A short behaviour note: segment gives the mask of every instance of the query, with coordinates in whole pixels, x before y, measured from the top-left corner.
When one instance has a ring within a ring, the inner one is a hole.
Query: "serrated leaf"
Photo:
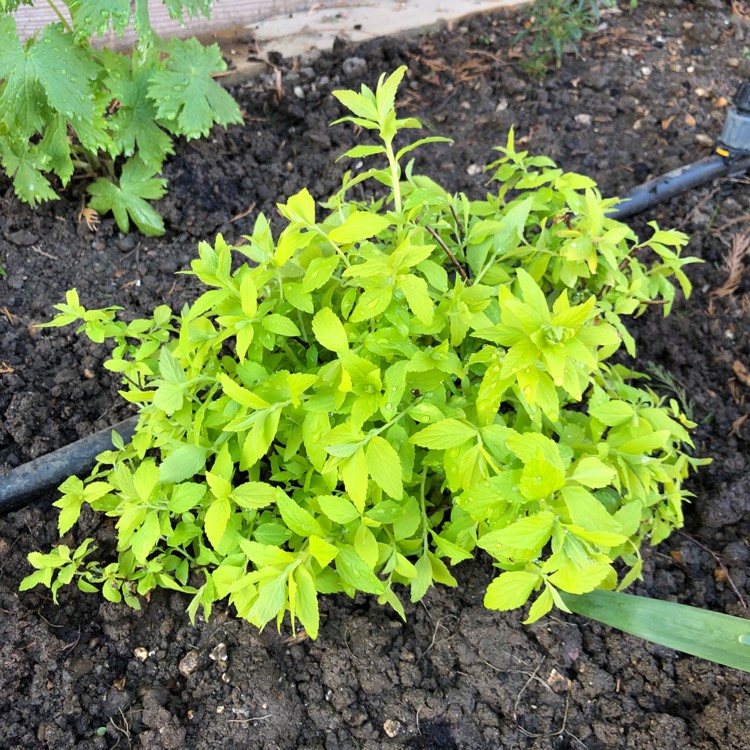
[[[336,570],[344,583],[360,591],[373,594],[382,594],[384,590],[384,584],[377,577],[372,570],[350,545],[342,545],[336,558]]]
[[[348,109],[359,118],[364,118],[370,120],[377,120],[378,114],[372,95],[369,96],[348,90],[337,90],[332,92],[333,96],[337,99]]]
[[[138,466],[133,475],[133,487],[140,501],[144,504],[148,504],[152,494],[159,482],[159,471],[154,462],[152,460],[143,462]]]
[[[448,418],[430,425],[411,437],[410,442],[425,448],[440,450],[448,449],[460,446],[477,436],[476,430],[468,425],[453,418]]]
[[[361,145],[353,147],[343,154],[341,158],[346,157],[354,159],[382,153],[385,153],[385,149],[383,146],[373,145]]]
[[[306,225],[311,225],[315,224],[315,202],[312,196],[306,188],[288,198],[286,204],[277,204],[280,213],[291,222]]]
[[[423,324],[428,325],[432,325],[434,314],[434,307],[428,291],[427,282],[422,278],[412,274],[408,274],[399,278],[398,284],[406,297],[409,306],[412,311]]]
[[[403,492],[401,461],[397,452],[389,442],[380,436],[374,436],[369,440],[366,450],[367,470],[373,481],[391,497],[397,500],[401,499]]]
[[[222,496],[215,499],[208,508],[205,515],[204,522],[204,530],[209,541],[215,550],[219,547],[222,537],[226,529],[231,513],[231,504],[228,496]]]
[[[327,349],[336,352],[341,352],[348,351],[349,346],[347,336],[342,322],[329,307],[323,307],[314,317],[312,323],[313,332],[318,342]]]
[[[239,543],[242,550],[247,557],[257,568],[261,568],[269,566],[276,567],[285,566],[293,562],[295,558],[294,554],[275,545],[261,543],[240,538]]]
[[[557,466],[547,461],[539,450],[526,464],[521,472],[520,488],[523,495],[529,500],[540,500],[549,497],[565,485],[566,480],[564,471]]]
[[[261,410],[269,408],[272,405],[248,389],[244,388],[233,380],[225,373],[219,373],[219,379],[224,393],[235,402],[254,410]]]
[[[262,628],[283,609],[286,599],[286,574],[282,574],[260,586],[258,596],[247,614],[247,619],[257,627]]]
[[[161,535],[159,516],[158,511],[152,510],[147,513],[143,523],[139,529],[133,534],[130,540],[130,546],[137,561],[142,564],[146,562],[148,556],[154,549]]]
[[[66,119],[58,114],[53,117],[47,127],[42,140],[39,145],[39,152],[44,155],[45,168],[55,173],[60,179],[63,185],[66,186],[74,172],[74,168],[71,156],[71,145],[68,138],[68,128]]]
[[[566,565],[548,577],[550,583],[563,591],[573,594],[584,594],[593,590],[611,574],[612,568],[610,564],[602,562],[592,562],[591,564],[583,568],[570,564]]]
[[[579,461],[570,477],[586,487],[595,489],[602,488],[610,484],[617,476],[616,471],[611,467],[603,463],[599,458],[592,456],[586,456]]]
[[[393,521],[392,528],[394,538],[398,541],[411,538],[421,526],[423,521],[421,508],[419,503],[414,497],[409,497],[406,501],[403,507],[403,512]]]
[[[453,542],[446,539],[432,531],[431,535],[437,549],[441,555],[449,558],[451,565],[454,565],[464,560],[472,559],[473,555],[468,551]]]
[[[528,618],[524,620],[524,624],[531,624],[535,622],[550,611],[554,603],[553,595],[550,587],[546,587],[533,603],[529,611]]]
[[[173,490],[169,504],[169,509],[171,513],[180,514],[195,509],[207,492],[206,485],[190,482],[176,485]]]
[[[251,481],[242,484],[234,488],[230,493],[230,497],[239,507],[254,510],[265,508],[275,503],[282,495],[281,491],[269,484],[262,482]]]
[[[132,158],[124,164],[118,186],[103,177],[97,180],[86,189],[92,197],[89,206],[101,214],[111,210],[121,231],[129,232],[131,218],[142,233],[148,236],[157,236],[164,233],[164,225],[160,216],[149,204],[146,200],[157,200],[163,196],[166,191],[166,180],[155,177],[157,172],[137,158]]]
[[[314,639],[318,636],[319,624],[319,611],[317,599],[317,590],[312,576],[305,566],[299,566],[295,569],[294,578],[297,585],[296,610],[296,616],[310,638]]]
[[[168,56],[164,69],[154,72],[148,88],[148,95],[156,105],[159,118],[167,123],[173,132],[191,139],[209,135],[212,125],[242,124],[243,120],[238,105],[232,98],[211,76],[226,69],[218,44],[203,47],[195,38],[184,40],[173,38],[165,45]]]
[[[555,520],[554,514],[548,511],[544,511],[519,519],[505,528],[489,532],[478,540],[478,545],[496,558],[503,558],[520,551],[528,551],[532,553],[540,551],[550,538]]]
[[[618,531],[616,522],[603,505],[595,496],[583,488],[575,486],[564,487],[561,493],[570,513],[572,522],[582,528],[593,532],[602,531]]]
[[[309,293],[319,288],[328,282],[338,265],[340,260],[338,255],[334,255],[329,257],[313,258],[305,272],[301,287],[302,293]],[[285,286],[285,294],[287,290]]]
[[[55,506],[61,509],[58,519],[58,530],[60,537],[69,531],[79,518],[83,502],[83,496],[66,496],[55,502]]]
[[[341,474],[345,488],[358,511],[362,513],[366,502],[368,489],[368,475],[366,455],[364,448],[360,447],[342,463]]]
[[[433,575],[432,564],[427,554],[423,554],[419,558],[414,566],[417,576],[410,581],[410,601],[415,602],[420,601],[431,586],[433,582]]]
[[[314,535],[322,537],[325,533],[316,519],[306,510],[285,494],[281,494],[277,501],[277,506],[279,511],[286,526],[294,533],[304,537],[308,537]]]
[[[367,212],[353,210],[346,219],[342,225],[331,230],[328,235],[334,242],[342,244],[360,242],[375,236],[389,227],[391,223],[390,219],[384,216]]]
[[[288,337],[301,336],[300,331],[296,324],[288,317],[278,314],[272,313],[262,318],[261,323],[263,328],[271,332]]]
[[[322,567],[326,567],[338,554],[338,547],[315,535],[309,537],[308,543],[310,552],[315,559]]]
[[[181,408],[184,401],[185,384],[163,383],[155,390],[153,398],[153,404],[159,409],[169,416]]]
[[[132,65],[109,69],[106,82],[112,96],[120,105],[109,121],[114,143],[118,150],[127,157],[137,154],[146,166],[159,171],[167,155],[173,154],[172,139],[157,123],[157,108],[148,93],[156,66],[152,61],[152,56],[137,64],[137,56],[133,55]],[[129,3],[125,0],[125,4],[129,7]]]
[[[96,120],[95,98],[92,86],[100,71],[92,56],[88,55],[82,47],[76,44],[74,35],[63,30],[61,24],[50,24],[45,27],[40,36],[24,48],[19,42],[14,18],[5,16],[0,22],[0,79],[6,79],[0,95],[0,117],[17,137],[26,139],[41,131],[47,118],[48,108],[66,117],[89,121]]]
[[[84,39],[94,35],[101,35],[110,29],[110,25],[115,32],[121,34],[129,25],[131,13],[131,0],[73,0],[68,6],[72,15],[73,25],[78,35]]]
[[[360,517],[360,513],[349,500],[341,496],[327,495],[321,495],[316,498],[318,504],[323,514],[336,523],[343,524],[347,524]]]
[[[541,576],[537,573],[522,571],[504,572],[490,583],[484,596],[484,606],[490,609],[504,611],[515,609],[525,604],[535,587],[541,581]]]
[[[46,177],[42,174],[41,169],[46,168],[45,160],[41,155],[39,149],[17,141],[10,141],[0,135],[0,155],[5,172],[13,179],[14,191],[19,198],[33,207],[45,201],[52,200],[58,197]]]
[[[204,469],[209,450],[203,446],[189,445],[184,445],[172,452],[162,461],[159,467],[159,477],[161,482],[165,484],[177,483],[194,476]]]
[[[631,405],[623,401],[609,401],[604,403],[589,407],[589,414],[608,426],[616,426],[624,423],[633,418],[635,412]]]

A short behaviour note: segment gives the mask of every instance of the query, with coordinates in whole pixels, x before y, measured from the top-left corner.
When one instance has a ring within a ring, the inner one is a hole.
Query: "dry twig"
[[[731,296],[736,292],[747,269],[744,261],[750,256],[750,231],[733,235],[730,251],[723,256],[723,268],[727,273],[727,277],[722,286],[712,291],[710,297],[714,298]]]
[[[723,573],[727,582],[736,596],[743,609],[747,609],[747,603],[735,584],[730,575],[728,570],[717,553],[701,542],[693,536],[679,529],[675,530],[679,535],[692,542],[701,549],[710,555],[716,562]]]

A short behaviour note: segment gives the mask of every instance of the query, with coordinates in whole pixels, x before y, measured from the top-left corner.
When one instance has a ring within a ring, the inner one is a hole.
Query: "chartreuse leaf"
[[[476,430],[468,425],[450,417],[430,425],[413,436],[410,441],[419,446],[432,449],[447,449],[460,446],[477,436]]]
[[[521,571],[504,572],[490,583],[484,596],[484,604],[486,608],[504,611],[517,608],[525,604],[534,589],[541,581],[541,577],[538,573]]]
[[[401,462],[398,454],[391,444],[380,436],[374,436],[369,440],[366,450],[367,471],[375,483],[379,486],[391,497],[397,500],[403,495],[402,470]]]
[[[497,191],[482,201],[451,195],[400,158],[431,138],[395,143],[417,120],[397,118],[394,104],[403,67],[371,89],[336,94],[353,115],[348,119],[378,140],[349,149],[350,158],[378,157],[381,164],[345,177],[341,190],[324,203],[303,188],[279,205],[280,228],[261,215],[243,244],[232,248],[219,235],[213,245],[201,242],[190,272],[207,288],[177,316],[163,305],[148,319],[117,320],[115,309],[87,310],[72,289],[51,325],[77,324],[93,342],[112,341],[107,369],[122,374],[122,394],[141,411],[134,439],[105,452],[88,480],[69,479],[61,488],[59,531],[68,532],[85,503],[114,519],[117,543],[102,562],[89,542],[29,556],[35,570],[21,586],[47,585],[53,596],[68,582],[136,607],[155,587],[191,591],[190,616],[224,598],[254,625],[299,621],[312,638],[320,631],[319,593],[373,594],[405,618],[401,586],[418,602],[432,585],[459,585],[449,566],[471,557],[476,546],[492,555],[502,572],[488,587],[485,604],[500,611],[529,605],[530,623],[579,594],[618,586],[618,562],[628,569],[620,587],[641,575],[640,543],[662,539],[682,522],[683,480],[698,461],[688,453],[691,426],[675,400],[668,405],[639,384],[640,375],[608,360],[628,335],[622,316],[644,311],[650,301],[672,303],[683,260],[678,255],[684,239],[655,231],[650,253],[641,253],[633,232],[604,215],[609,206],[583,177],[563,175],[548,159],[517,152],[511,135],[494,169]],[[124,165],[119,185],[101,181],[92,186],[93,207],[113,211],[121,227],[134,220],[153,232],[162,230],[146,202],[160,196],[164,186],[155,176],[172,134],[197,135],[236,117],[209,74],[222,65],[217,52],[171,42],[163,59],[143,40],[133,61],[98,52],[95,80],[76,72],[86,94],[105,79],[121,99],[102,130],[107,101],[74,99],[92,112],[93,124],[77,126],[76,114],[59,113],[43,76],[35,75],[35,40],[21,48],[8,20],[0,29],[0,94],[4,104],[26,101],[26,110],[0,108],[0,149],[5,166],[43,193],[47,170],[69,178],[73,127],[81,143],[111,151],[140,153]],[[131,9],[94,0],[76,0],[78,8],[119,22]],[[145,3],[138,1],[133,12],[136,26],[145,22]],[[366,199],[349,197],[351,188],[364,182]],[[200,10],[207,0],[193,0],[186,11]]]
[[[336,352],[342,352],[347,351],[349,347],[346,332],[341,321],[329,307],[325,307],[317,312],[312,322],[312,328],[316,338],[321,345],[330,350]]]
[[[262,628],[283,609],[286,600],[287,582],[285,574],[281,574],[260,585],[258,596],[247,615],[247,619],[257,627]]]
[[[296,607],[296,615],[308,635],[313,639],[317,638],[319,627],[319,612],[317,598],[317,590],[312,576],[305,566],[300,566],[295,569],[294,578],[297,586]]]
[[[360,211],[352,211],[341,225],[331,230],[328,236],[335,242],[341,244],[359,242],[377,235],[387,228],[391,223],[390,218]]]
[[[560,594],[561,598],[571,611],[654,643],[750,673],[750,629],[745,619],[672,602],[658,600],[611,591],[593,591],[582,595]]]
[[[351,545],[341,545],[335,561],[336,569],[344,583],[352,588],[373,594],[383,594],[384,586],[364,560],[360,556]]]
[[[209,541],[215,549],[219,547],[223,535],[226,529],[231,512],[231,505],[228,496],[216,497],[208,508],[204,521],[204,528]]]

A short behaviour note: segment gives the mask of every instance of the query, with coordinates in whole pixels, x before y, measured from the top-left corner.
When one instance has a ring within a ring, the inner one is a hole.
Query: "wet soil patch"
[[[56,542],[56,513],[40,505],[0,517],[0,748],[275,749],[429,748],[433,750],[683,748],[690,750],[745,748],[750,734],[750,689],[746,675],[652,646],[575,617],[553,617],[526,628],[519,615],[486,612],[481,599],[494,570],[485,558],[458,567],[459,589],[432,589],[419,605],[408,605],[406,624],[367,597],[325,599],[317,642],[254,629],[220,608],[212,620],[190,626],[181,595],[158,593],[138,613],[71,589],[61,591],[59,607],[39,592],[17,593],[28,553]],[[0,281],[0,472],[129,416],[129,407],[116,396],[117,382],[101,367],[106,352],[65,329],[34,329],[74,285],[87,306],[121,305],[136,317],[163,303],[176,309],[198,294],[193,279],[173,272],[187,268],[198,243],[220,231],[232,242],[249,232],[259,211],[275,216],[274,203],[306,186],[321,200],[338,188],[345,165],[334,160],[355,141],[351,128],[327,125],[342,114],[330,90],[351,87],[405,63],[411,68],[400,104],[454,144],[425,148],[415,165],[450,189],[483,195],[482,168],[513,124],[518,143],[598,180],[604,194],[619,194],[647,178],[708,154],[736,85],[750,74],[748,22],[718,0],[664,0],[606,16],[606,28],[543,81],[528,79],[507,49],[519,26],[516,14],[476,17],[437,31],[350,48],[342,41],[331,53],[280,62],[281,90],[274,73],[236,88],[247,122],[202,142],[181,143],[166,169],[171,191],[159,206],[169,230],[160,240],[120,234],[108,216],[94,233],[80,219],[82,185],[72,184],[59,201],[32,212],[14,198],[6,180],[0,177],[0,262],[8,276]],[[633,323],[641,370],[651,362],[671,375],[672,385],[656,384],[666,396],[682,398],[695,415],[697,452],[715,460],[694,479],[685,532],[646,552],[645,576],[636,591],[743,616],[750,591],[750,462],[749,458],[750,274],[742,273],[732,294],[715,296],[728,277],[722,259],[750,216],[750,187],[740,179],[680,196],[631,222],[641,232],[652,219],[692,234],[690,251],[706,262],[689,268],[696,291],[665,320],[656,308]],[[85,513],[77,533],[111,541],[113,531],[103,520]]]

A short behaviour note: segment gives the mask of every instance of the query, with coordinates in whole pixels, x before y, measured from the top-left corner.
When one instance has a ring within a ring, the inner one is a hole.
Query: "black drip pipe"
[[[116,431],[127,444],[135,432],[138,416],[117,423],[111,427],[93,434],[64,447],[15,468],[0,477],[0,513],[11,511],[25,504],[41,493],[55,488],[71,475],[88,473],[95,465],[97,455],[114,447],[111,440],[112,431]]]
[[[29,462],[0,476],[0,513],[4,513],[22,506],[39,494],[55,488],[69,476],[87,474],[95,464],[95,457],[100,453],[112,448],[111,437],[112,430],[118,431],[125,443],[131,439],[137,423],[137,417],[133,417],[94,434],[56,451]],[[750,154],[731,159],[714,155],[685,166],[681,167],[636,188],[618,203],[608,217],[621,220],[639,213],[655,204],[697,187],[714,179],[731,175],[738,175],[750,170]]]
[[[750,156],[743,156],[730,160],[716,154],[676,169],[635,188],[616,205],[614,211],[608,212],[607,217],[622,220],[641,212],[657,203],[667,200],[681,193],[695,188],[714,179],[731,175],[739,175],[750,169]]]

